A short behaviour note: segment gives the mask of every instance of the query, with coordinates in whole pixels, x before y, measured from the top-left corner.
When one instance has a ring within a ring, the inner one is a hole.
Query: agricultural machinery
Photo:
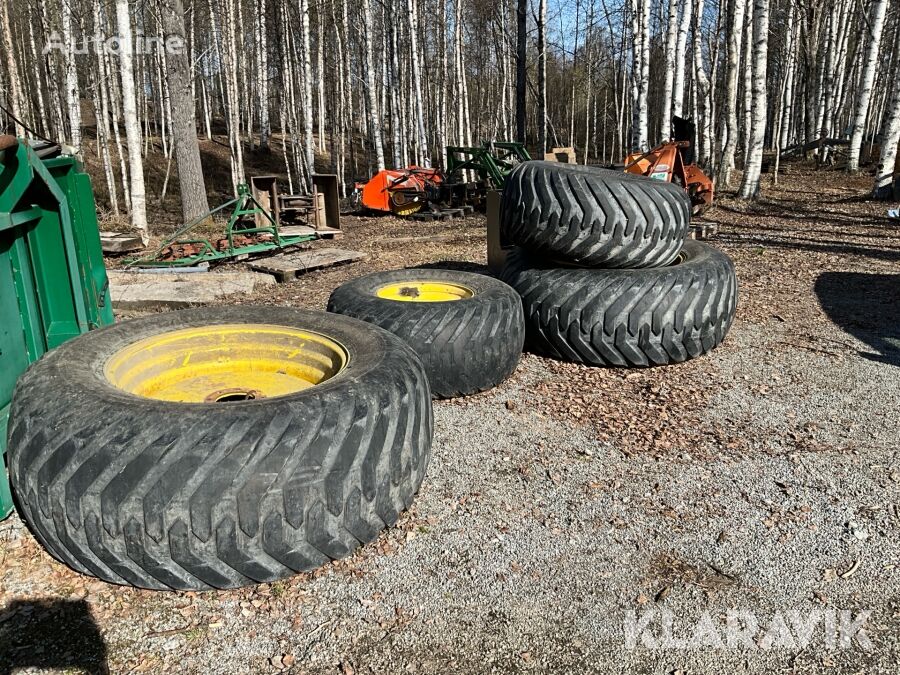
[[[356,184],[356,193],[361,206],[369,210],[410,217],[422,211],[438,211],[463,207],[477,207],[483,204],[488,190],[502,189],[507,175],[514,167],[530,158],[523,144],[514,142],[490,142],[478,147],[448,146],[446,150],[446,170],[411,166],[404,169],[387,169],[380,171],[367,182]]]

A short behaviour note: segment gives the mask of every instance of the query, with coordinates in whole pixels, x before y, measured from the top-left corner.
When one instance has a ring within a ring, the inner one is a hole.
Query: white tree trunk
[[[861,80],[858,91],[853,119],[848,156],[848,172],[858,172],[861,147],[870,105],[871,96],[880,54],[880,46],[888,0],[873,0],[871,14],[868,18],[868,29],[865,34],[864,43],[866,51]]]
[[[313,107],[310,30],[309,5],[308,0],[299,0],[299,5],[301,36],[301,78],[303,90],[304,148],[306,169],[308,177],[315,172],[315,150],[313,130]]]
[[[38,115],[37,126],[42,134],[47,135],[51,134],[50,127],[50,122],[47,113],[43,91],[44,85],[44,78],[42,77],[41,70],[43,63],[43,59],[38,50],[35,35],[36,26],[39,25],[39,20],[33,15],[36,11],[33,6],[29,15],[28,27],[29,35],[30,59],[31,57],[38,107]]]
[[[897,164],[897,153],[900,142],[900,86],[896,86],[895,81],[888,116],[885,121],[885,126],[881,141],[881,150],[873,188],[873,197],[880,199],[900,198],[900,186],[894,186],[894,174]],[[894,47],[894,58],[898,60],[898,65],[895,65],[895,73],[900,67],[900,31],[898,31]]]
[[[777,140],[779,149],[783,150],[791,138],[790,131],[793,122],[794,102],[794,83],[797,67],[797,55],[799,43],[799,38],[794,32],[795,11],[792,7],[788,12],[786,31],[788,43],[785,66],[786,73],[785,78],[785,92],[781,106],[781,113],[782,121]]]
[[[718,172],[719,189],[730,187],[731,172],[734,167],[734,159],[738,141],[739,132],[738,111],[737,107],[740,58],[742,48],[744,16],[747,0],[732,0],[730,26],[727,37],[727,60],[725,84],[725,125],[726,137]]]
[[[672,112],[674,116],[682,117],[683,113],[685,82],[685,77],[687,69],[687,41],[692,19],[692,8],[693,0],[680,0],[682,7],[682,14],[678,30],[678,36],[676,49],[675,74],[673,86],[673,97]]]
[[[643,0],[641,8],[640,77],[640,96],[638,108],[639,139],[639,149],[644,150],[649,149],[649,111],[650,97],[649,93],[650,73],[650,14],[651,4],[650,0]]]
[[[70,132],[68,141],[79,153],[82,140],[81,124],[80,90],[78,81],[75,57],[75,39],[73,31],[73,19],[71,3],[74,0],[62,0],[62,11],[61,15],[62,27],[62,37],[64,45],[65,83],[65,93]]]
[[[376,165],[378,171],[384,170],[385,166],[381,124],[376,91],[372,33],[374,29],[370,0],[360,0],[364,26],[360,27],[364,35],[364,69],[366,81],[366,91],[368,106],[370,138],[374,149]]]
[[[747,6],[745,16],[744,36],[743,41],[744,45],[743,72],[743,81],[742,140],[742,152],[745,169],[749,150],[751,133],[753,74],[752,56],[753,40],[754,0],[747,0]]]
[[[317,130],[319,151],[324,153],[326,149],[325,126],[326,115],[325,94],[324,59],[324,32],[323,7],[320,3],[316,16],[317,21],[316,60]]]
[[[743,199],[754,199],[758,196],[767,118],[767,92],[766,87],[769,20],[769,0],[754,0],[754,12],[752,88],[752,112],[750,144],[739,197]]]
[[[11,105],[13,114],[21,120],[26,117],[22,92],[16,60],[11,27],[8,12],[8,3],[4,0],[0,0],[0,32],[2,32],[2,42],[6,57],[9,81],[10,96],[8,100]],[[15,127],[16,135],[24,137],[26,133],[23,126],[16,122]]]
[[[346,100],[344,61],[344,46],[341,25],[337,20],[336,9],[336,3],[332,3],[331,8],[332,24],[334,28],[335,52],[334,66],[336,74],[337,96],[337,104],[338,108],[336,118],[337,130],[337,137],[334,141],[332,147],[334,158],[335,172],[338,178],[340,196],[346,196],[344,176],[345,176],[345,140],[347,133],[345,112]]]
[[[546,63],[547,59],[546,40],[547,0],[539,0],[539,10],[537,20],[538,76],[538,146],[541,154],[547,151],[547,112]]]
[[[236,194],[237,185],[245,182],[240,122],[240,91],[238,77],[238,61],[234,22],[236,15],[234,8],[234,0],[226,0],[224,12],[224,28],[222,39],[223,66],[225,70],[225,86],[226,94],[225,115],[227,123],[231,153],[232,183]],[[210,23],[214,26],[218,25],[212,0],[209,0],[210,14]]]
[[[676,64],[676,54],[678,39],[678,0],[669,0],[668,11],[668,17],[665,46],[665,70],[660,130],[660,140],[664,142],[672,137],[671,117]],[[677,67],[684,67],[681,63]]]
[[[703,166],[707,166],[711,156],[712,134],[711,103],[710,98],[710,84],[703,58],[701,34],[704,3],[704,0],[696,0],[697,4],[694,11],[695,19],[693,42],[693,61],[695,77],[695,98],[697,103],[696,132],[696,158],[698,163]]]
[[[265,150],[269,148],[269,140],[271,133],[271,127],[269,111],[269,98],[268,75],[269,68],[268,57],[268,44],[266,6],[266,0],[259,0],[257,34],[257,61],[258,69],[257,80],[259,100],[260,147]],[[207,118],[206,126],[208,130],[209,123]]]
[[[128,0],[116,0],[116,11],[117,29],[121,42],[121,47],[119,56],[123,115],[128,153],[130,184],[131,223],[138,230],[145,246],[149,241],[146,208],[145,188],[141,150],[141,129],[138,121],[136,99],[133,61],[134,45],[131,26]]]
[[[422,56],[419,51],[418,32],[417,0],[407,0],[407,15],[409,31],[411,61],[412,69],[412,85],[415,104],[416,123],[415,127],[416,135],[416,146],[415,155],[417,164],[427,167],[432,166],[429,157],[424,115],[423,95],[420,68],[420,60]]]

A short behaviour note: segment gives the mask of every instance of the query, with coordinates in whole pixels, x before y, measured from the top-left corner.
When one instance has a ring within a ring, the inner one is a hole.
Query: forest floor
[[[900,223],[886,219],[887,205],[860,200],[871,180],[796,170],[750,207],[724,197],[703,218],[721,226],[712,242],[734,258],[741,289],[737,317],[725,343],[702,359],[650,370],[592,369],[525,353],[514,376],[492,391],[464,399],[435,402],[434,461],[414,505],[394,527],[351,557],[282,582],[225,592],[163,593],[116,587],[76,574],[46,554],[15,516],[0,525],[0,670],[27,665],[95,671],[105,658],[115,673],[404,672],[895,673],[900,652]],[[346,279],[374,270],[430,265],[485,271],[484,218],[429,224],[349,216],[343,222],[345,237],[335,245],[369,253],[366,262],[314,272],[236,302],[323,307],[331,290]],[[863,620],[864,632],[846,645],[828,639],[828,620],[844,610]],[[736,611],[752,614],[761,629],[752,641],[726,629],[726,619]],[[634,622],[650,621],[643,639],[627,639]],[[655,644],[669,629],[675,639]]]

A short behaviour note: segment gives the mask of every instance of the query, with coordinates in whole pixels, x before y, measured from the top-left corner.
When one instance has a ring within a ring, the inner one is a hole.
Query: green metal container
[[[4,518],[12,511],[12,500],[4,460],[9,405],[17,378],[27,367],[49,350],[69,339],[114,321],[99,236],[94,199],[89,177],[74,157],[63,155],[42,159],[24,140],[0,135],[0,518]],[[59,154],[43,147],[42,154]]]

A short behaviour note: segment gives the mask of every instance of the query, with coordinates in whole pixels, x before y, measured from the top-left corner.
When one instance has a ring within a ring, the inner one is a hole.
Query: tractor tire
[[[593,267],[614,268],[638,268],[664,266],[676,258],[687,233],[691,214],[691,202],[684,190],[675,185],[617,171],[544,161],[531,161],[519,165],[507,178],[501,201],[501,236],[504,243],[519,245],[547,259]]]
[[[733,320],[737,299],[737,282],[733,264],[725,254],[703,243],[687,240],[676,262],[668,266],[641,270],[613,270],[582,268],[549,268],[521,249],[514,249],[508,257],[502,276],[523,298],[528,348],[557,359],[595,366],[641,367],[681,362],[708,352],[722,342]]]
[[[128,321],[75,338],[50,352],[20,377],[11,405],[8,453],[11,479],[20,512],[32,532],[53,556],[78,571],[109,582],[151,589],[190,589],[233,588],[283,578],[345,556],[374,538],[412,503],[430,460],[433,421],[430,391],[420,361],[408,347],[386,331],[350,318],[301,309],[240,306],[192,309]]]
[[[510,376],[517,366],[524,342],[524,325],[521,300],[509,286],[494,278],[474,273],[435,269],[409,269],[375,273],[357,278],[335,289],[328,302],[328,311],[349,315],[377,325],[393,333],[409,344],[421,359],[429,379],[433,396],[440,398],[463,396],[492,388]]]

